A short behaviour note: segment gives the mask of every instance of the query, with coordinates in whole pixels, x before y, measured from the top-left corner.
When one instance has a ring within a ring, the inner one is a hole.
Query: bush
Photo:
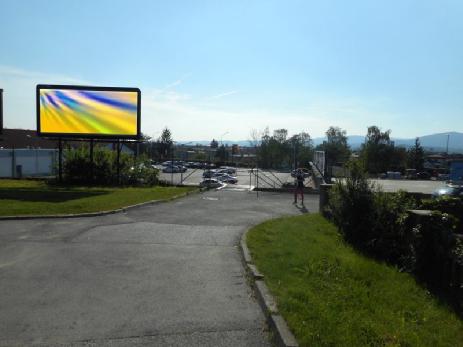
[[[95,184],[102,185],[115,184],[119,183],[124,185],[131,184],[129,185],[138,184],[153,185],[158,183],[159,170],[152,168],[148,159],[142,156],[137,158],[126,153],[120,153],[119,170],[120,181],[118,183],[117,168],[117,153],[101,146],[95,146],[93,153],[93,165],[90,160],[89,146],[83,146],[77,149],[69,149],[65,150],[63,167],[64,179],[66,183],[77,184]]]
[[[456,218],[456,224],[455,231],[459,233],[463,234],[463,199],[458,197],[443,196],[436,199],[428,200],[423,200],[423,201],[420,207],[422,209],[437,211],[448,214]]]
[[[374,193],[375,186],[368,182],[363,168],[359,162],[350,162],[348,165],[351,173],[345,183],[339,182],[335,183],[329,194],[329,205],[330,213],[335,223],[339,228],[345,239],[355,245],[361,246],[366,244],[370,239],[371,233],[374,223],[373,217],[374,213]]]
[[[411,271],[415,268],[415,251],[413,245],[413,241],[416,236],[408,224],[408,210],[416,208],[416,203],[413,197],[402,191],[395,193],[385,193],[379,191],[375,193],[374,204],[373,226],[371,234],[371,238],[367,245],[367,249],[378,257],[390,263],[398,265],[401,269]]]
[[[405,269],[412,269],[414,262],[414,250],[412,246],[412,240],[414,236],[411,229],[407,227],[407,210],[417,207],[415,200],[405,192],[391,193],[385,193],[381,191],[374,185],[368,182],[366,174],[360,163],[349,163],[351,174],[345,183],[339,182],[331,189],[329,199],[329,208],[334,221],[346,240],[374,257],[396,264]]]

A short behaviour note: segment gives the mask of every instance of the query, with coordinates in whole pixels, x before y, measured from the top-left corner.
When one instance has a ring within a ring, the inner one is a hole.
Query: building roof
[[[15,129],[4,129],[0,135],[0,148],[39,148],[50,149],[57,148],[58,144],[57,141],[50,140],[43,138],[37,136],[37,132],[35,130]]]

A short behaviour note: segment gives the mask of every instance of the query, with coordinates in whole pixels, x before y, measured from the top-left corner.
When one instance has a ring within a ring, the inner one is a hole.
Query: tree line
[[[321,144],[314,146],[312,139],[308,132],[303,132],[289,136],[287,129],[276,129],[271,135],[268,127],[259,134],[254,129],[251,133],[250,145],[256,148],[256,160],[259,167],[270,169],[284,169],[296,167],[306,167],[313,157],[314,151],[325,151],[326,167],[341,166],[351,158],[353,151],[349,146],[346,130],[331,125],[325,133],[326,139]],[[368,172],[372,174],[382,173],[390,170],[402,172],[409,168],[423,171],[424,157],[424,151],[417,137],[414,146],[408,149],[396,146],[390,138],[391,130],[383,131],[375,125],[368,127],[364,142],[356,153]]]
[[[288,130],[283,128],[275,130],[271,133],[268,127],[262,131],[252,130],[250,136],[250,146],[254,148],[256,159],[256,165],[265,169],[289,169],[297,167],[307,167],[312,158],[315,151],[325,151],[326,167],[341,166],[351,158],[354,153],[363,163],[366,170],[373,175],[389,171],[398,171],[403,172],[407,169],[423,170],[425,154],[418,137],[416,138],[414,146],[408,149],[396,146],[390,137],[391,130],[382,131],[379,127],[374,125],[367,128],[365,139],[359,150],[353,151],[348,142],[347,132],[339,127],[330,126],[325,133],[326,139],[320,144],[315,146],[309,133],[305,131],[295,134],[289,135]],[[165,128],[159,138],[155,140],[145,137],[145,141],[141,146],[141,151],[158,160],[168,160],[172,158],[174,143],[171,131]],[[196,160],[216,160],[223,161],[228,160],[229,152],[227,147],[213,139],[210,144],[210,149],[216,149],[213,159],[204,155]]]

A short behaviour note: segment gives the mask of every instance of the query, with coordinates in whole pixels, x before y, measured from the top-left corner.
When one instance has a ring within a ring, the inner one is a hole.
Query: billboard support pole
[[[62,180],[62,140],[63,139],[59,138],[58,145],[59,150],[58,163],[58,169],[59,181],[61,184]]]
[[[117,183],[119,186],[120,182],[120,156],[121,148],[119,140],[118,140],[116,145],[117,155]]]
[[[94,138],[90,139],[90,178],[92,182],[93,180],[93,155],[94,143],[93,139]]]

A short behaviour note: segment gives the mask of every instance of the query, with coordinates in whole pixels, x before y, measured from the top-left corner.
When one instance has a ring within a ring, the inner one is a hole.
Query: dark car
[[[438,189],[432,193],[433,198],[443,197],[444,196],[459,197],[463,197],[463,186],[447,186]]]
[[[219,181],[215,179],[206,179],[202,181],[199,184],[200,187],[213,188],[218,188],[223,186],[223,184]]]
[[[214,170],[207,170],[205,171],[204,171],[202,176],[204,177],[202,178],[211,178],[215,176],[216,175],[216,171]]]
[[[228,174],[220,174],[213,177],[217,178],[216,179],[222,182],[234,184],[238,183],[238,179],[235,177]]]

